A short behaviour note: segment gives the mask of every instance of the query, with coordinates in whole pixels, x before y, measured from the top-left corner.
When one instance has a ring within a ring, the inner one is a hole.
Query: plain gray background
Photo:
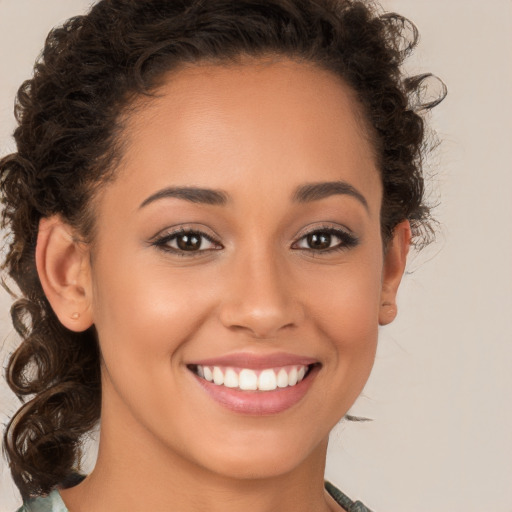
[[[369,424],[341,424],[332,434],[326,476],[354,498],[359,498],[377,512],[476,512],[483,509],[498,512],[512,512],[512,172],[512,2],[508,0],[382,0],[383,8],[406,15],[419,27],[422,42],[407,66],[412,74],[431,70],[443,79],[449,88],[449,98],[431,114],[431,123],[443,143],[427,164],[435,176],[432,198],[441,202],[435,213],[442,226],[437,243],[411,259],[399,298],[399,316],[394,324],[382,329],[374,372],[351,413],[375,419]],[[86,9],[90,0],[0,0],[0,155],[14,150],[10,135],[14,127],[12,107],[16,89],[29,74],[49,28]],[[2,364],[18,341],[11,331],[8,309],[10,298],[2,291],[0,295],[0,353]],[[0,512],[14,511],[20,500],[10,480],[6,461],[0,460]],[[0,421],[3,425],[18,405],[3,381],[0,385]],[[95,451],[91,442],[87,463],[91,466]]]

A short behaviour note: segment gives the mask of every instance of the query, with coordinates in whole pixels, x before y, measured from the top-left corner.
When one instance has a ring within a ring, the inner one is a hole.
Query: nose
[[[263,254],[246,257],[240,257],[230,269],[230,273],[227,284],[228,289],[220,309],[220,320],[227,329],[243,332],[256,339],[272,339],[277,337],[281,332],[298,326],[304,317],[303,308],[296,293],[296,284],[285,264],[270,254]]]

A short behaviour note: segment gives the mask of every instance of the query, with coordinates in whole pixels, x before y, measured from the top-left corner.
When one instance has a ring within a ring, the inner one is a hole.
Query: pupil
[[[331,235],[327,233],[318,234],[315,233],[308,235],[307,240],[310,247],[314,249],[326,249],[330,247],[331,243]]]
[[[196,235],[180,235],[177,240],[177,244],[180,249],[185,251],[189,251],[198,250],[201,245],[201,238]]]

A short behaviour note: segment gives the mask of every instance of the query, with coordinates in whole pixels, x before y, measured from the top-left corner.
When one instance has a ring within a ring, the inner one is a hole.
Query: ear
[[[392,322],[395,318],[397,314],[396,296],[405,268],[407,256],[411,242],[411,230],[409,221],[403,221],[396,226],[393,231],[393,236],[388,245],[384,258],[381,295],[381,302],[379,314],[379,325],[386,325]]]
[[[73,236],[74,230],[58,216],[40,219],[36,251],[36,265],[40,281],[44,292],[53,310],[62,324],[69,329],[76,332],[84,331],[93,324],[92,313],[90,267],[88,246]]]

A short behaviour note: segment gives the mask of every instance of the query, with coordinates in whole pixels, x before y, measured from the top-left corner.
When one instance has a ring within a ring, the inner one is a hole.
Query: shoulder
[[[373,512],[359,501],[353,501],[349,498],[341,491],[331,483],[325,480],[325,488],[332,497],[342,508],[348,512]]]
[[[48,496],[34,498],[26,500],[21,508],[18,509],[17,512],[68,512],[68,511],[61,498],[57,490],[53,490]]]

